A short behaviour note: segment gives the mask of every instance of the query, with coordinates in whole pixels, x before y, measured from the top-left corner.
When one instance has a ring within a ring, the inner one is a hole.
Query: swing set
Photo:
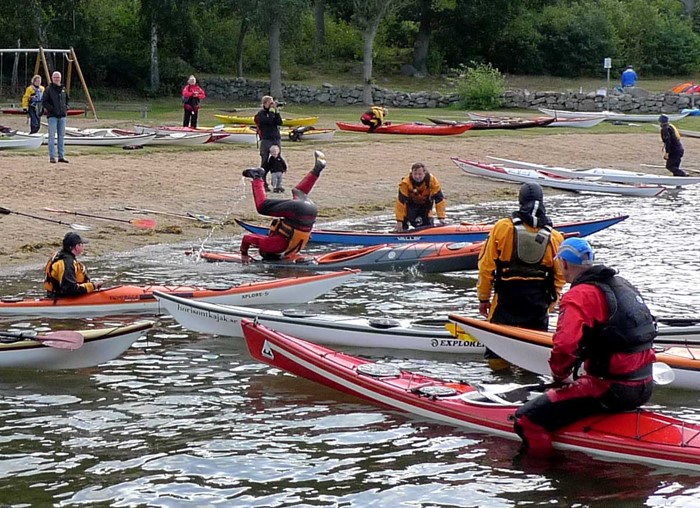
[[[97,114],[75,52],[73,48],[65,49],[19,48],[0,49],[0,96],[2,96],[3,86],[3,67],[5,54],[14,54],[14,59],[12,75],[10,86],[10,91],[15,96],[20,95],[24,92],[24,87],[28,86],[32,76],[36,75],[42,70],[45,77],[45,81],[47,85],[51,83],[51,71],[47,62],[47,54],[49,54],[52,61],[56,61],[56,55],[61,55],[63,64],[63,70],[62,74],[67,93],[70,95],[73,67],[83,88],[88,104],[96,121]],[[24,54],[24,60],[25,74],[24,85],[19,85],[18,72],[20,54]],[[36,54],[36,58],[33,75],[28,75],[28,54]],[[59,70],[55,64],[55,70]]]

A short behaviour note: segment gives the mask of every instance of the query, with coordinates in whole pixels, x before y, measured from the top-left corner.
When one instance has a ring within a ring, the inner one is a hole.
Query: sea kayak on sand
[[[451,125],[439,125],[415,123],[405,123],[397,124],[393,123],[388,125],[384,124],[373,131],[374,134],[392,134],[415,135],[458,135],[463,133],[471,128],[471,124]],[[341,122],[335,122],[338,128],[343,131],[364,132],[369,133],[369,127],[362,124],[356,124]]]
[[[201,258],[213,262],[255,263],[312,270],[338,270],[348,268],[366,270],[386,271],[407,269],[415,267],[418,271],[429,273],[438,273],[476,269],[478,256],[482,243],[447,242],[431,243],[420,242],[397,245],[378,245],[355,249],[347,249],[314,256],[306,256],[300,255],[294,258],[277,260],[266,260],[255,258],[244,260],[238,252],[228,252],[201,251],[196,254]]]
[[[349,231],[314,229],[311,234],[310,243],[336,243],[358,245],[378,245],[390,243],[395,244],[418,242],[471,242],[484,241],[494,224],[479,224],[463,222],[458,224],[415,229],[400,233],[394,232]],[[581,237],[587,236],[614,225],[628,218],[626,215],[609,218],[578,222],[554,224],[554,228],[564,234],[577,234]],[[267,235],[269,230],[268,226],[258,226],[236,219],[237,224],[251,233]]]
[[[83,330],[78,332],[83,335],[84,340],[82,345],[76,349],[61,349],[43,344],[40,339],[22,339],[15,341],[3,341],[0,345],[0,368],[69,369],[90,367],[104,363],[118,357],[140,338],[155,324],[151,321],[141,321],[130,325],[99,329]]]
[[[548,361],[552,350],[552,333],[504,325],[500,325],[455,314],[451,314],[449,319],[460,326],[472,337],[490,349],[505,360],[529,371],[543,375],[551,375]],[[668,385],[674,388],[700,391],[700,348],[687,346],[663,346],[661,336],[659,341],[655,341],[657,351],[656,356],[658,361],[665,363],[672,368],[676,378]]]
[[[245,321],[243,328],[249,352],[254,359],[298,376],[358,397],[373,403],[434,420],[439,422],[512,439],[519,439],[513,430],[512,418],[519,404],[506,402],[500,403],[488,398],[489,394],[498,393],[498,388],[486,385],[476,387],[463,382],[447,382],[415,373],[403,371],[392,365],[381,364],[358,358],[272,331],[262,326]],[[700,425],[641,409],[624,413],[591,416],[564,427],[553,434],[554,449],[578,451],[608,460],[629,461],[676,468],[700,470]]]
[[[314,313],[309,311],[260,309],[207,303],[155,292],[162,308],[185,328],[192,331],[238,338],[243,338],[241,323],[243,319],[255,320],[265,326],[312,342],[338,346],[370,348],[395,349],[443,353],[483,354],[485,350],[480,344],[455,338],[444,327],[449,323],[446,316],[412,320],[375,317],[347,316]]]
[[[305,303],[343,283],[358,274],[360,270],[347,270],[331,273],[299,277],[293,277],[242,284],[225,289],[212,289],[188,286],[118,286],[79,296],[55,299],[51,298],[23,299],[8,297],[0,298],[0,315],[64,316],[69,315],[100,315],[129,312],[158,313],[159,309],[158,302],[152,294],[156,291],[216,303],[236,305],[259,305]]]

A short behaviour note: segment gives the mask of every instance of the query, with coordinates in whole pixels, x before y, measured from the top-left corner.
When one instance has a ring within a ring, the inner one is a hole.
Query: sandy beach
[[[50,164],[46,146],[33,151],[5,151],[0,154],[3,188],[0,206],[14,211],[93,227],[83,235],[90,240],[91,255],[101,256],[150,244],[183,242],[206,237],[211,226],[196,221],[163,214],[144,213],[138,214],[123,210],[124,206],[175,214],[194,212],[225,219],[225,223],[213,231],[214,238],[226,238],[242,232],[233,222],[236,217],[261,223],[268,221],[255,212],[249,181],[241,177],[241,170],[259,165],[257,147],[250,145],[205,146],[201,148],[146,147],[136,150],[65,147],[70,164]],[[662,164],[659,135],[651,133],[590,134],[585,133],[509,136],[494,134],[475,136],[468,133],[454,137],[418,137],[353,134],[338,131],[333,142],[283,142],[283,155],[291,168],[285,176],[286,197],[291,197],[290,190],[313,165],[313,150],[320,149],[325,153],[328,165],[311,196],[321,209],[317,224],[339,218],[392,213],[399,180],[407,174],[413,161],[422,161],[441,181],[448,205],[517,199],[518,186],[467,176],[449,160],[452,156],[485,161],[488,155],[572,167],[608,167],[665,174],[665,169],[641,168],[640,163]],[[57,248],[69,227],[14,214],[0,216],[3,239],[0,249],[2,267],[41,264]],[[155,231],[136,228],[130,223],[48,212],[45,206],[124,220],[149,217],[158,221]],[[684,138],[687,160],[697,149],[698,140]],[[95,127],[93,120],[70,120],[69,126]],[[15,128],[23,128],[23,119],[17,119]]]

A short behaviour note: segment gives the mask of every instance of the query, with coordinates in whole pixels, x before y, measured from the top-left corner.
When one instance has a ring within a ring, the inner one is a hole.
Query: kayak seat
[[[372,327],[380,329],[386,329],[398,327],[402,324],[400,322],[394,319],[386,318],[372,318],[368,320],[368,324]]]

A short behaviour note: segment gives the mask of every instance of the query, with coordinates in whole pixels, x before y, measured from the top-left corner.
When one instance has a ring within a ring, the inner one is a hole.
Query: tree
[[[373,54],[374,40],[383,17],[391,10],[399,7],[406,0],[353,0],[354,12],[353,17],[356,23],[363,31],[363,101],[367,106],[373,103],[372,91],[373,73]]]
[[[315,35],[315,51],[317,55],[320,50],[325,44],[325,0],[314,0]]]
[[[424,75],[428,73],[427,63],[428,58],[435,11],[452,10],[456,8],[456,0],[417,0],[418,6],[418,11],[420,16],[418,32],[414,46],[413,61],[414,68]]]

